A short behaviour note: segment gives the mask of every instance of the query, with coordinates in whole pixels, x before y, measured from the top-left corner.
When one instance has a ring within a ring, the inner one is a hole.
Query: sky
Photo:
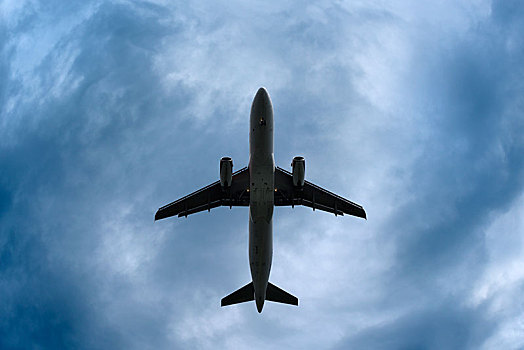
[[[0,349],[207,349],[276,348],[318,349],[524,349],[524,120],[524,2],[516,0],[430,1],[260,1],[70,1],[2,0],[0,8]],[[306,179],[364,206],[369,218],[339,217],[301,207],[276,209],[274,216],[274,253],[270,281],[300,298],[299,308],[267,302],[259,315],[253,302],[222,308],[219,299],[248,283],[248,208],[219,208],[192,216],[153,222],[158,207],[217,180],[220,157],[232,156],[236,170],[249,163],[248,130],[250,103],[261,85],[267,88],[274,106],[276,164],[286,169],[296,154],[306,158]]]

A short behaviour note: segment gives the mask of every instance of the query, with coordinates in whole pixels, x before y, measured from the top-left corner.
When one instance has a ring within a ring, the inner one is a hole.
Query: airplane
[[[221,299],[221,307],[255,300],[257,311],[261,314],[265,300],[298,306],[298,298],[269,282],[273,251],[272,224],[274,206],[296,206],[301,205],[342,216],[347,214],[366,219],[366,214],[363,207],[305,180],[305,159],[300,156],[294,157],[291,164],[292,172],[275,166],[273,147],[273,132],[274,124],[272,103],[266,89],[262,87],[257,92],[251,105],[249,138],[250,152],[249,165],[233,173],[233,163],[230,157],[222,157],[219,164],[220,180],[160,208],[155,215],[155,221],[177,215],[181,217],[222,206],[249,206],[249,259],[252,282]]]

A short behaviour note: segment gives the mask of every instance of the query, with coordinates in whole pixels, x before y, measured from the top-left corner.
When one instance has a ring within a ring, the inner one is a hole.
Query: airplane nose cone
[[[267,97],[268,94],[266,89],[264,87],[260,87],[257,92],[256,96],[262,96]]]
[[[253,103],[256,105],[262,105],[260,106],[266,105],[269,100],[269,96],[265,88],[261,87],[257,92],[255,96],[254,101]]]

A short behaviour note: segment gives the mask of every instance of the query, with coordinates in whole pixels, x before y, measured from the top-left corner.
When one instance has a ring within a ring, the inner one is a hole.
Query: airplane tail
[[[266,291],[266,300],[281,303],[289,304],[298,306],[298,298],[283,290],[273,284],[269,282]]]
[[[254,300],[254,290],[253,283],[251,282],[246,285],[225,297],[221,301],[221,306],[224,306],[236,304]],[[266,300],[281,303],[293,305],[298,305],[298,298],[281,289],[268,281],[266,292]]]
[[[246,285],[225,297],[221,301],[221,306],[225,306],[234,304],[241,303],[254,300],[254,290],[253,283],[251,282]]]

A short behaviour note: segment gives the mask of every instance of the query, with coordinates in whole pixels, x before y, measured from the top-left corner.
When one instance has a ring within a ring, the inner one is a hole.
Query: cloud
[[[523,207],[523,199],[522,194],[508,210],[501,215],[495,217],[491,223],[486,227],[485,235],[487,251],[487,263],[481,277],[476,281],[476,285],[471,292],[469,303],[476,307],[480,305],[487,309],[486,313],[488,318],[500,318],[500,322],[495,327],[493,332],[484,344],[485,348],[493,348],[499,346],[510,348],[518,348],[522,346],[523,340],[519,335],[521,328],[518,320],[523,316],[518,295],[522,294],[523,280],[522,262],[523,258],[523,244],[521,235],[523,228],[522,218],[519,214]]]
[[[522,287],[518,213],[522,212],[523,132],[521,5],[517,2],[428,3],[398,2],[394,4],[247,4],[240,2],[209,4],[138,1],[26,3],[3,2],[1,30],[0,91],[0,309],[0,343],[2,347],[83,348],[224,348],[253,347],[347,348],[497,348],[501,343],[515,349],[523,343],[515,321],[521,315],[512,309]],[[275,108],[275,159],[284,168],[296,153],[307,156],[307,179],[364,205],[368,213],[368,222],[301,209],[280,208],[275,214],[275,250],[271,281],[301,298],[299,309],[268,303],[260,316],[251,304],[220,309],[219,299],[249,281],[247,258],[247,210],[220,208],[182,220],[153,221],[154,209],[217,179],[219,157],[231,154],[237,169],[248,163],[247,118],[253,93],[260,86],[267,86]]]

